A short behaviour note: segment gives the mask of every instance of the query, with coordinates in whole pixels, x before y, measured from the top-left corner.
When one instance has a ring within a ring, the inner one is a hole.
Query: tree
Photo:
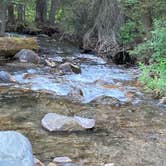
[[[55,17],[57,10],[58,0],[51,0],[51,7],[49,15],[49,23],[52,25],[56,24],[55,23]]]
[[[47,0],[36,0],[36,16],[35,20],[38,25],[42,25],[46,23],[47,21]]]
[[[5,0],[1,0],[0,3],[0,36],[3,36],[5,32],[6,24],[6,4]]]

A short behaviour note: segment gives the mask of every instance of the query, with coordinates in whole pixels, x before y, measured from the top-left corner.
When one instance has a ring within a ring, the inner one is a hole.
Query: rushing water
[[[124,166],[128,165],[135,166],[166,166],[166,111],[164,106],[158,104],[148,96],[144,94],[140,87],[137,84],[137,78],[139,73],[138,69],[127,69],[123,67],[110,65],[105,62],[102,58],[92,55],[80,54],[78,50],[70,44],[66,43],[60,43],[53,40],[46,39],[41,38],[39,41],[42,48],[47,49],[49,53],[43,56],[56,62],[57,65],[65,61],[71,61],[81,65],[82,74],[69,74],[63,75],[59,74],[57,70],[41,64],[37,66],[27,65],[21,65],[13,62],[0,67],[8,71],[16,77],[17,83],[8,84],[0,83],[0,130],[16,130],[26,135],[32,142],[34,154],[43,162],[47,163],[57,156],[68,156],[76,163],[80,166],[103,166],[107,163],[113,163],[117,166]],[[41,120],[45,114],[50,112],[53,112],[68,116],[78,115],[89,118],[94,118],[96,121],[96,126],[94,130],[71,132],[58,132],[50,133],[44,130],[41,126]],[[83,93],[82,98],[77,97],[77,93],[73,96],[69,96],[70,92],[80,88]],[[24,78],[27,73],[33,75],[28,79]]]

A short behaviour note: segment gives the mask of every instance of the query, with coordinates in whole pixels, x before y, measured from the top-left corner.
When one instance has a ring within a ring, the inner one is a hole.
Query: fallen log
[[[36,38],[24,38],[10,37],[12,38],[6,37],[0,37],[0,57],[3,58],[8,58],[12,57],[18,52],[23,49],[29,49],[34,51],[38,51],[39,47],[38,43],[37,42]]]

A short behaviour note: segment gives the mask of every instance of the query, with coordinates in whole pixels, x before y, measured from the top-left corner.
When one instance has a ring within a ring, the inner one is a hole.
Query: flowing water
[[[6,84],[0,82],[0,130],[15,130],[21,132],[29,138],[33,146],[34,155],[45,163],[51,162],[55,156],[68,156],[76,163],[80,166],[103,166],[107,163],[113,163],[117,166],[166,166],[166,110],[164,105],[160,105],[148,95],[143,93],[143,89],[138,83],[137,79],[140,72],[137,68],[131,68],[127,69],[121,66],[116,66],[109,64],[101,58],[94,55],[81,54],[72,44],[59,42],[45,38],[39,38],[41,48],[46,51],[41,56],[55,62],[58,65],[65,61],[69,61],[74,62],[80,65],[82,70],[81,74],[77,74],[71,73],[63,75],[56,69],[42,64],[37,65],[25,64],[23,65],[16,62],[11,62],[0,67],[2,70],[6,70],[16,77],[17,83]],[[92,118],[96,120],[96,125],[93,130],[70,132],[56,132],[50,133],[44,130],[41,125],[41,120],[45,114],[51,112],[70,116],[77,115],[88,118]],[[76,92],[81,89],[82,95]]]

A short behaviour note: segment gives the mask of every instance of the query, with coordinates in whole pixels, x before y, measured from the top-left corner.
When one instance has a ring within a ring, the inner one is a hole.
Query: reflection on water
[[[135,81],[135,77],[134,70],[125,69],[121,67],[110,66],[100,58],[92,55],[81,55],[70,46],[67,50],[71,54],[59,55],[55,54],[49,55],[52,59],[59,57],[63,58],[67,56],[71,59],[77,59],[81,66],[82,72],[81,74],[58,75],[57,73],[53,73],[40,66],[36,67],[21,68],[3,67],[16,77],[18,83],[8,85],[4,84],[0,84],[0,130],[16,130],[26,135],[32,142],[34,153],[38,158],[47,163],[57,156],[68,156],[76,163],[81,166],[104,166],[105,163],[113,163],[117,166],[124,166],[128,165],[135,166],[166,166],[166,160],[165,156],[166,152],[166,112],[164,108],[155,104],[151,104],[142,94],[136,86]],[[45,114],[50,112],[54,112],[59,114],[71,116],[76,115],[96,119],[96,125],[95,129],[82,132],[66,132],[50,133],[44,130],[41,126],[41,120]],[[116,106],[110,102],[98,104],[89,102],[100,96],[109,96],[117,99],[125,104]],[[76,87],[83,91],[83,101],[77,103],[70,101],[67,94]],[[28,79],[23,78],[27,72],[34,76]],[[56,48],[56,42],[51,41],[52,45],[50,49]],[[66,49],[59,47],[59,51],[65,51]],[[131,97],[133,102],[128,102]]]

